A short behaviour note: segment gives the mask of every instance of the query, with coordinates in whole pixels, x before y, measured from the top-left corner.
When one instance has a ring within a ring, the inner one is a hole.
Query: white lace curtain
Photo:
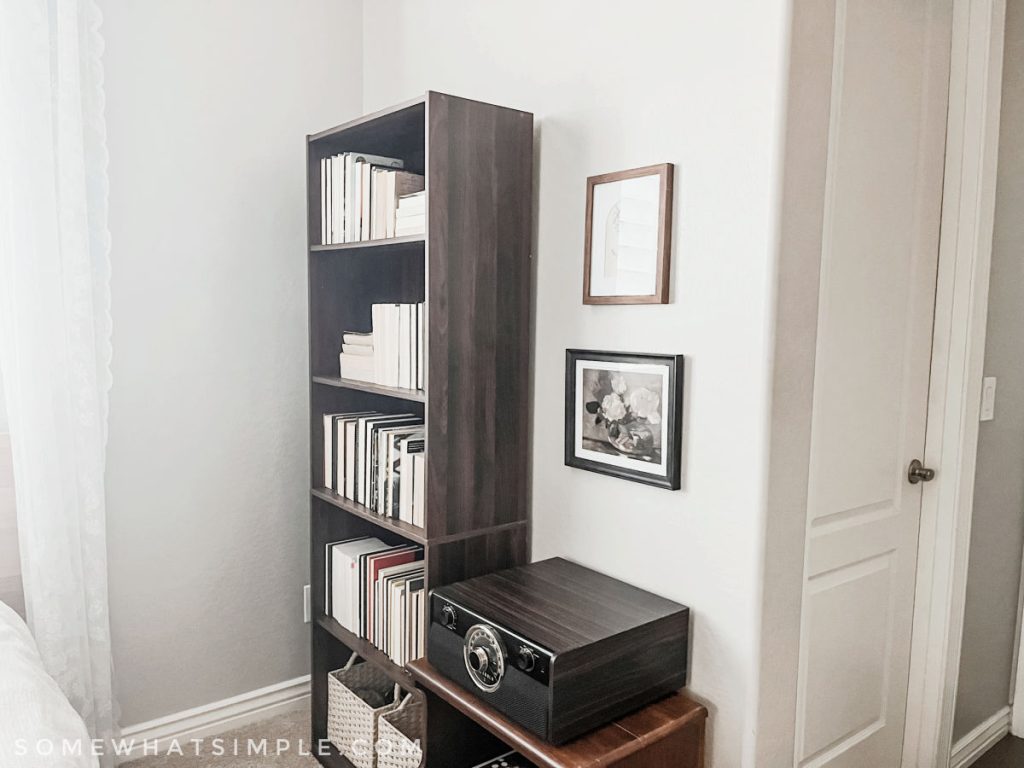
[[[13,454],[19,534],[27,618],[46,665],[96,738],[110,737],[115,727],[107,589],[104,475],[110,376],[109,251],[105,132],[102,85],[100,15],[94,0],[0,0],[0,352]]]

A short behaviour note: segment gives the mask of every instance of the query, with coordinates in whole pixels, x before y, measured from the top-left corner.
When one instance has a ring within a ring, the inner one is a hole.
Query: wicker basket
[[[423,753],[420,743],[423,736],[425,707],[421,700],[413,700],[411,695],[407,695],[398,708],[382,716],[379,721],[378,742],[378,768],[419,768],[423,761]]]
[[[376,768],[376,748],[379,717],[399,707],[400,688],[389,679],[386,674],[374,665],[367,663],[355,665],[356,657],[354,653],[344,668],[330,673],[328,677],[328,715],[327,732],[328,740],[357,768]],[[365,700],[364,696],[373,694],[388,702],[382,706],[375,708]]]

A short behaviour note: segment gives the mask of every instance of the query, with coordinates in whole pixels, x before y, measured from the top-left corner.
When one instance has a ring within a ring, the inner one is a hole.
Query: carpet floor
[[[976,762],[974,763],[973,768],[1024,768],[1024,740],[1008,735],[995,745]]]
[[[199,744],[185,741],[180,744],[180,750],[161,748],[159,755],[151,755],[123,764],[128,768],[318,768],[319,764],[311,755],[309,712],[305,709],[282,715],[213,737],[206,738]],[[261,740],[266,740],[265,755],[261,747]],[[256,744],[250,749],[250,740]]]

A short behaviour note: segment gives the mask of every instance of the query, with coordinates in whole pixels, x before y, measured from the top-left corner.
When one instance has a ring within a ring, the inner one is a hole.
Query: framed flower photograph
[[[665,355],[590,351],[569,349],[566,355],[565,465],[674,490],[681,488],[681,448],[684,359],[682,355]]]
[[[587,179],[583,304],[669,304],[669,279],[672,224],[673,164],[665,163],[591,177]]]

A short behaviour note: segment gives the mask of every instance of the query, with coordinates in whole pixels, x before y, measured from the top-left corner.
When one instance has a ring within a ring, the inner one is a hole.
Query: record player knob
[[[481,647],[476,647],[470,652],[468,658],[469,663],[473,670],[479,673],[485,672],[488,668],[490,663],[490,658],[485,649]]]
[[[516,664],[518,668],[525,672],[530,672],[534,669],[536,662],[536,655],[531,649],[525,646],[521,646],[518,650],[516,656]]]
[[[450,605],[444,605],[442,609],[442,623],[446,628],[454,630],[457,626],[457,615],[455,609]]]

